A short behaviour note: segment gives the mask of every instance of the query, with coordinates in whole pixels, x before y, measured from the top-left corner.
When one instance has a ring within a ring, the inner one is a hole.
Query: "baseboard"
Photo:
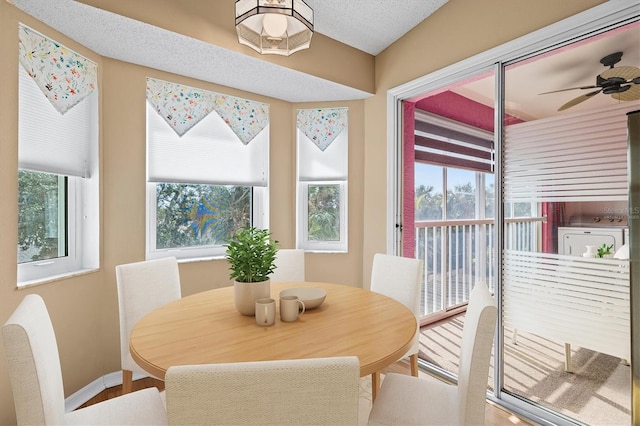
[[[71,395],[65,399],[65,411],[68,412],[73,411],[106,389],[113,387],[122,385],[122,371],[115,371],[98,378]],[[133,373],[133,380],[137,380],[148,376],[137,373]]]

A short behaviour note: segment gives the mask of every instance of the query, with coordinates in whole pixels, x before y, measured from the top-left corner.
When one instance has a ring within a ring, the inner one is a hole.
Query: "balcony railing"
[[[424,266],[421,307],[422,316],[427,316],[452,309],[467,304],[471,290],[475,282],[484,281],[493,292],[495,285],[495,222],[492,218],[483,220],[416,221],[416,257],[423,260]],[[520,218],[505,220],[505,247],[525,251],[532,251],[538,246],[539,224],[544,218]]]

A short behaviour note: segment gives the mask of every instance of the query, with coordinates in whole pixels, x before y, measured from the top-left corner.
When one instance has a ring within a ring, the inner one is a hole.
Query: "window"
[[[19,170],[18,217],[18,264],[35,262],[64,257],[68,255],[67,236],[67,177],[52,174]]]
[[[22,286],[99,267],[98,148],[98,96],[95,80],[95,64],[26,27],[20,26],[21,51],[18,82],[19,98],[18,241],[18,262],[17,266],[18,286]],[[71,75],[54,75],[59,69],[47,70],[45,65],[28,62],[46,57],[54,63],[59,59],[68,64]],[[46,83],[45,92],[51,92],[67,104],[50,101],[42,91],[43,79],[37,81],[30,75],[48,77],[52,82]],[[56,82],[67,78],[72,82],[64,86],[56,86]],[[62,90],[68,90],[73,85],[73,93],[60,94]],[[38,54],[23,55],[22,48]],[[80,99],[72,99],[77,95],[85,95]],[[79,75],[83,81],[74,81]],[[37,68],[40,73],[32,73]]]
[[[329,183],[311,184],[304,185],[306,205],[308,210],[307,215],[307,239],[311,242],[339,242],[341,238],[341,222],[343,221],[341,204],[345,197],[345,185],[340,183]]]
[[[251,224],[251,200],[252,188],[243,186],[201,185],[190,184],[156,183],[156,248],[161,250],[188,247],[218,246],[223,244],[227,238],[242,227]]]
[[[315,251],[343,252],[348,250],[347,237],[347,207],[348,149],[347,108],[333,108],[329,109],[298,110],[297,152],[298,156],[297,174],[298,178],[298,224],[297,239],[299,248]]]
[[[439,166],[415,162],[415,221],[422,221],[433,220],[440,221],[443,217],[443,190],[444,186],[443,181],[443,167]]]
[[[475,176],[476,172],[465,170],[447,168],[447,206],[446,211],[448,220],[457,219],[474,219],[478,216],[476,210],[478,204],[477,201],[476,181]]]
[[[268,124],[245,145],[217,112],[210,112],[181,136],[162,118],[150,100],[147,104],[147,147],[148,151],[147,168],[148,179],[147,190],[147,258],[174,256],[180,259],[215,257],[225,256],[225,240],[243,226],[251,225],[264,228],[268,226],[268,164],[269,130]],[[174,83],[163,82],[165,88],[172,87]],[[213,92],[200,91],[206,95]]]
[[[488,219],[493,219],[494,185],[494,174],[452,168],[415,162],[415,221],[471,220]],[[443,208],[443,193],[446,193],[446,201]],[[483,210],[478,206],[485,206]]]

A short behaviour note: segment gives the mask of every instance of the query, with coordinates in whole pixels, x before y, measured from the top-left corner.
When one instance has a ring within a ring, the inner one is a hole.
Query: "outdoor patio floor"
[[[572,347],[572,358],[575,373],[566,373],[564,363],[564,342],[556,342],[522,331],[518,332],[517,345],[511,341],[512,330],[505,330],[505,358],[504,375],[505,391],[523,396],[545,407],[551,408],[579,421],[592,425],[627,425],[631,423],[630,396],[631,392],[630,367],[618,358],[578,347]],[[458,357],[464,319],[464,313],[421,328],[420,358],[439,366],[456,374],[458,370]],[[492,355],[488,386],[493,389],[494,359]]]

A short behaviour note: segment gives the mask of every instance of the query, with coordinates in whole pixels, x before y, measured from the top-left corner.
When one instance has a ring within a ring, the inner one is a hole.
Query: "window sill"
[[[324,254],[348,254],[348,250],[331,250],[311,249],[304,249],[305,253]]]
[[[17,289],[23,289],[37,286],[54,282],[60,281],[71,278],[89,274],[96,272],[100,270],[99,268],[93,268],[89,269],[84,269],[61,274],[46,277],[28,281],[17,282]]]
[[[211,256],[198,257],[186,258],[177,258],[177,262],[180,264],[193,263],[209,261],[215,261],[224,260],[226,259],[226,255],[215,255]]]

